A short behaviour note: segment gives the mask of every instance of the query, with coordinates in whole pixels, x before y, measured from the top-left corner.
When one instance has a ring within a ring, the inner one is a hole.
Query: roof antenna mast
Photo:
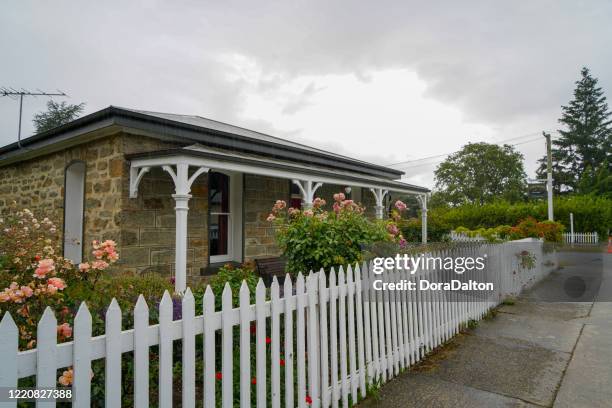
[[[40,96],[50,97],[57,96],[62,96],[66,97],[68,95],[63,92],[59,90],[56,92],[45,92],[38,90],[34,92],[30,91],[24,89],[18,90],[12,88],[0,87],[0,96],[7,96],[15,99],[19,98],[19,114],[18,137],[17,144],[20,149],[22,148],[21,143],[22,112],[23,110],[23,96],[33,96],[35,97]]]

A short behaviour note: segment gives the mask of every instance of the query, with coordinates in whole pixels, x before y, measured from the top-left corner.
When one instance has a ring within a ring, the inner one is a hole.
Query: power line
[[[0,96],[4,96],[9,97],[12,99],[19,99],[19,115],[18,134],[18,138],[17,143],[19,148],[22,149],[21,142],[22,112],[23,110],[23,96],[31,96],[35,97],[40,96],[50,97],[57,96],[67,96],[63,91],[57,90],[57,92],[45,92],[38,89],[34,92],[23,89],[19,90],[12,88],[0,87]]]
[[[434,165],[440,163],[444,161],[444,159],[442,160],[438,160],[431,162],[398,167],[398,170],[402,170],[414,168]],[[524,144],[531,143],[537,141],[542,141],[541,137],[540,137],[532,139],[512,144],[510,145],[512,146],[516,146]],[[445,157],[451,154],[458,152],[458,151],[447,154],[429,157],[431,158],[444,156]],[[425,158],[423,159],[418,159],[421,160],[427,159]],[[408,163],[410,162],[405,162]]]
[[[450,153],[435,155],[417,159],[403,161],[385,165],[388,166],[395,166],[406,163],[410,163],[429,159],[441,157],[445,157],[449,155],[458,152],[456,151]],[[541,134],[538,132],[534,132],[528,134],[498,141],[493,144],[500,144],[509,141],[520,139],[531,136],[537,135]],[[519,144],[521,143],[516,143]]]

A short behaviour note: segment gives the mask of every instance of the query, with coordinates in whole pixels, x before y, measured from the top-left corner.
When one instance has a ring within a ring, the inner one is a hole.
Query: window
[[[289,181],[290,185],[290,200],[289,207],[294,208],[301,209],[302,205],[302,196],[301,192],[299,188],[296,184],[291,181]]]
[[[222,173],[215,172],[210,174],[209,198],[210,218],[209,230],[210,248],[210,256],[225,256],[229,255],[229,245],[230,219],[231,216],[229,203],[230,197],[230,177]]]
[[[241,223],[242,217],[242,174],[234,173],[228,174],[217,172],[209,172],[209,221],[208,226],[210,263],[234,261],[241,261],[242,227]]]

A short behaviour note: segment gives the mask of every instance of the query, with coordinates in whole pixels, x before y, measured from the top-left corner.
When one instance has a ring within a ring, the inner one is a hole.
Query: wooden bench
[[[256,271],[262,278],[268,287],[272,282],[273,277],[276,276],[281,286],[284,282],[286,261],[283,257],[272,257],[268,258],[255,259]]]

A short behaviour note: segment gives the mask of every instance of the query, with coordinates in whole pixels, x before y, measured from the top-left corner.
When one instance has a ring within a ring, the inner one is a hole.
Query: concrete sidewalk
[[[371,397],[361,403],[359,407],[612,407],[612,302],[612,270],[610,266],[611,255],[599,253],[560,253],[561,264],[566,265],[519,298],[514,305],[501,307],[495,318],[481,322],[476,329],[458,336],[447,346],[419,367],[402,374],[382,387],[377,398]],[[554,301],[579,298],[580,302]],[[559,295],[571,292],[572,297]]]

